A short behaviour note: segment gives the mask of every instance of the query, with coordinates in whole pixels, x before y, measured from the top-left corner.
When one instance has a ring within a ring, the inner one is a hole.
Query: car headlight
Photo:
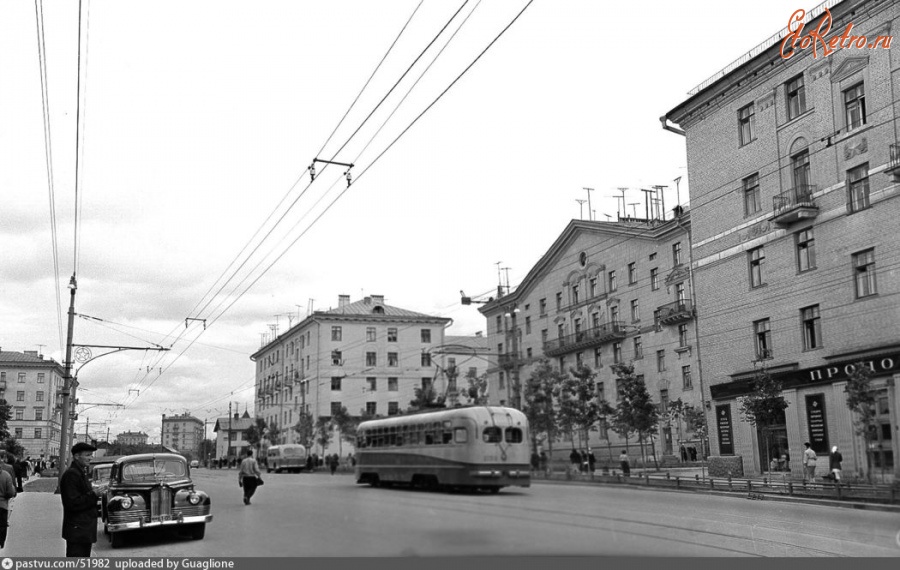
[[[202,499],[200,495],[196,494],[190,494],[188,498],[188,502],[192,505],[197,505],[200,503]]]
[[[126,496],[121,499],[120,503],[123,509],[129,509],[133,506],[133,501],[131,497],[130,496]]]

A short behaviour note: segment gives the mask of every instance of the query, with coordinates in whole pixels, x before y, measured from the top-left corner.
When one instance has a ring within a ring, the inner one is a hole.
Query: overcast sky
[[[689,203],[684,139],[660,128],[659,117],[686,99],[686,92],[785,26],[794,10],[814,6],[776,0],[732,5],[719,0],[630,2],[537,0],[457,83],[401,137],[397,138],[527,4],[527,0],[440,1],[398,0],[269,1],[265,2],[83,0],[81,15],[81,107],[78,111],[79,10],[74,0],[44,0],[43,22],[58,260],[55,270],[35,2],[12,0],[0,3],[0,341],[3,350],[38,350],[63,362],[69,278],[77,271],[76,313],[103,320],[76,318],[75,344],[172,347],[167,354],[131,350],[90,362],[80,374],[78,430],[99,437],[140,429],[159,441],[160,415],[188,411],[202,420],[226,414],[230,402],[253,413],[253,354],[276,319],[282,332],[308,310],[336,306],[338,295],[384,295],[388,304],[454,319],[449,334],[472,334],[487,328],[475,306],[460,306],[460,289],[473,296],[496,290],[499,261],[514,288],[579,211],[588,186],[597,220],[617,214],[616,187],[628,187],[627,200],[643,213],[643,188],[665,184],[667,209],[677,202],[675,179],[681,176],[680,201]],[[340,166],[327,167],[311,185],[306,169],[315,157],[355,164],[349,191]],[[377,105],[462,4],[458,15],[373,114]],[[407,27],[342,124],[342,118],[407,22]],[[78,229],[76,233],[76,148],[80,150]],[[227,276],[237,276],[209,302]]]

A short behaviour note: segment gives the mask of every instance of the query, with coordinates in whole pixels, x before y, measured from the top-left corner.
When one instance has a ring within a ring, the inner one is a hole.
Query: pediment
[[[685,265],[676,267],[666,276],[665,281],[666,286],[668,286],[681,282],[685,280],[689,277],[689,270]]]
[[[838,83],[848,78],[854,74],[864,69],[868,66],[869,56],[855,56],[846,58],[837,68],[832,71],[831,76],[832,83]]]

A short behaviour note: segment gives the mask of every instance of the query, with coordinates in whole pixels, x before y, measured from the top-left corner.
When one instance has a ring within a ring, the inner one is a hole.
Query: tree
[[[784,410],[789,406],[781,395],[782,389],[782,383],[770,375],[763,367],[757,371],[751,384],[751,393],[740,398],[740,411],[744,420],[760,430],[764,437],[766,453],[766,466],[770,465],[770,434],[772,426],[782,424],[784,419]]]
[[[467,390],[463,393],[470,405],[486,405],[488,401],[487,389],[488,390],[487,376],[486,372],[479,377],[474,369],[470,369],[466,375],[468,386]]]
[[[300,412],[297,423],[292,427],[297,435],[298,442],[303,445],[310,453],[314,444],[316,428],[313,419],[312,414],[308,412]]]
[[[615,432],[614,421],[616,410],[605,398],[598,401],[598,424],[601,429],[601,433],[605,434],[608,450],[610,460],[613,456],[609,432],[611,430]]]
[[[638,435],[642,458],[645,456],[644,445],[645,438],[649,438],[655,462],[658,467],[653,436],[658,426],[659,420],[659,407],[651,401],[650,395],[643,380],[635,376],[633,365],[620,363],[610,366],[617,376],[617,387],[619,394],[615,423],[617,427],[627,433],[632,432]]]
[[[426,409],[439,408],[444,408],[445,396],[437,394],[432,382],[423,387],[416,387],[414,391],[414,398],[411,400],[407,412],[413,412]]]
[[[0,441],[5,441],[10,438],[10,433],[8,427],[8,422],[11,418],[12,408],[5,399],[0,399]]]
[[[266,434],[267,427],[266,422],[263,418],[257,417],[252,425],[245,431],[244,439],[253,447],[259,449],[259,445]]]
[[[596,392],[594,380],[596,375],[589,367],[582,365],[577,368],[571,369],[569,375],[560,375],[560,381],[555,387],[554,394],[558,404],[558,416],[560,425],[566,427],[575,446],[575,435],[577,435],[580,447],[586,446],[589,441],[589,433],[596,430],[596,425],[600,417],[600,408],[596,398]]]
[[[3,444],[3,448],[9,453],[19,458],[23,456],[25,451],[24,447],[14,438],[7,438]]]
[[[280,428],[276,422],[273,420],[269,423],[267,428],[263,430],[263,433],[268,435],[270,441],[274,444],[280,443]]]
[[[333,425],[330,417],[324,416],[320,416],[316,422],[315,429],[316,437],[315,442],[322,447],[322,455],[324,456],[326,448],[330,445],[333,434]]]
[[[872,372],[862,361],[853,365],[853,369],[849,376],[845,389],[847,396],[847,406],[854,413],[853,424],[855,433],[863,438],[865,442],[867,462],[867,478],[870,484],[873,480],[873,469],[872,444],[877,437],[877,427],[875,423],[876,409],[876,399],[871,380]]]
[[[351,443],[355,442],[356,428],[358,424],[357,420],[350,415],[346,407],[343,406],[334,413],[331,419],[331,423],[338,430],[339,436],[338,442],[339,444],[339,456],[342,456],[342,441],[347,441]]]
[[[447,387],[445,395],[446,402],[452,407],[457,407],[459,404],[460,393],[458,387],[457,382],[459,374],[459,369],[455,364],[451,364],[442,370],[442,373],[446,380],[446,385]]]
[[[558,434],[557,413],[554,403],[553,390],[559,379],[559,373],[553,368],[548,360],[541,358],[526,379],[523,389],[524,404],[523,411],[528,420],[532,436],[532,446],[536,453],[542,435],[547,439],[549,455],[552,456],[552,445]]]

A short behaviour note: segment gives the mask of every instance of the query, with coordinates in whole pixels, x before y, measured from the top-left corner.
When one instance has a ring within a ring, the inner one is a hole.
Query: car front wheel
[[[205,534],[205,530],[206,524],[204,523],[200,523],[191,526],[193,527],[190,530],[190,537],[194,540],[200,540],[204,538]]]

